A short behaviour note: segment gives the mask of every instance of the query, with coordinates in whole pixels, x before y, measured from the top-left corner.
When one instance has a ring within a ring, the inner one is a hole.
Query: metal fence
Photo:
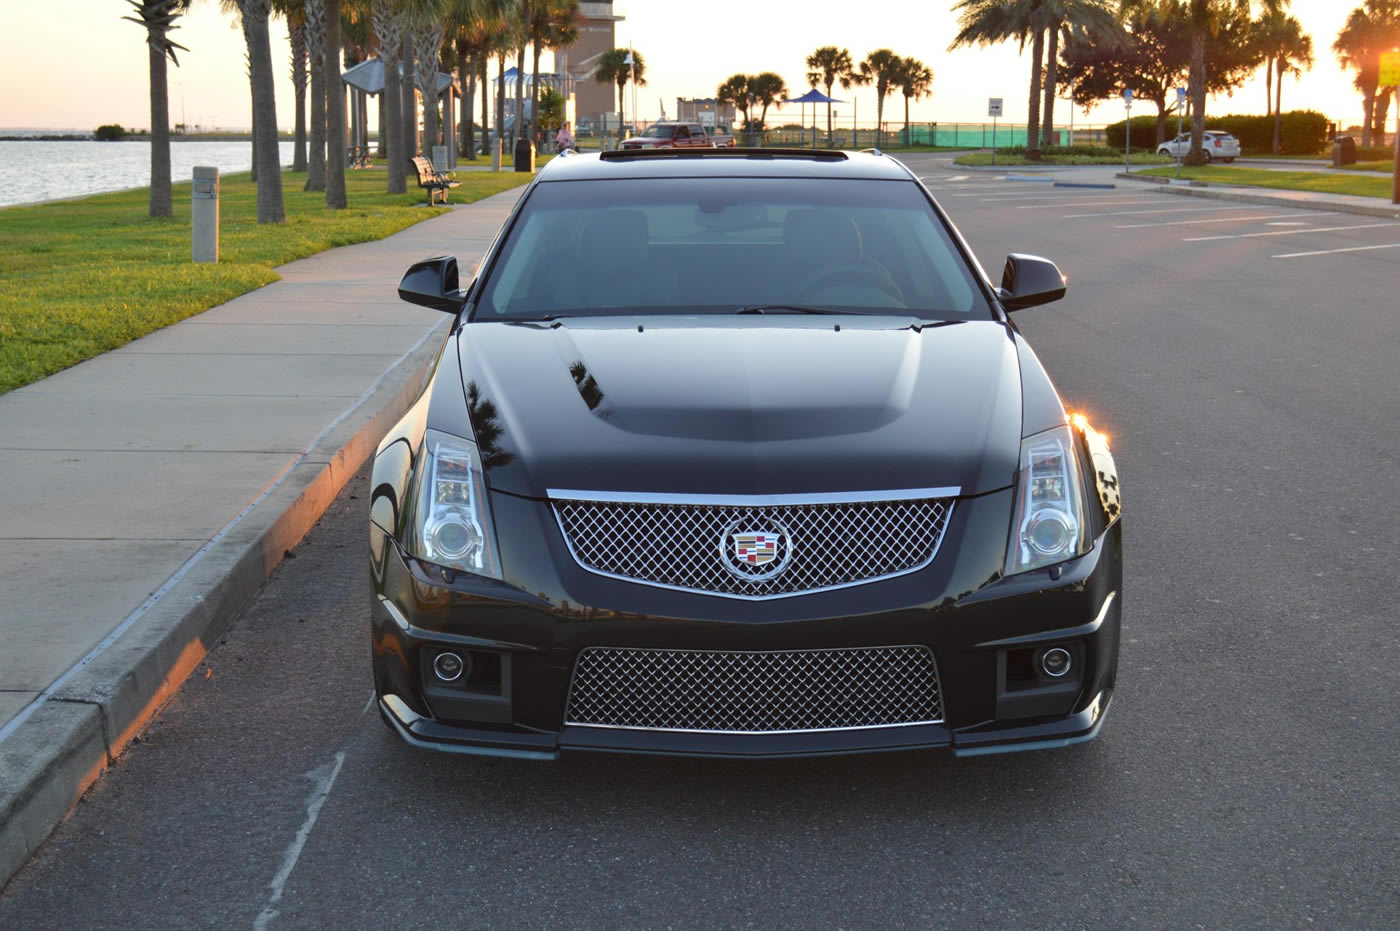
[[[736,145],[857,149],[867,148],[896,149],[909,146],[972,149],[985,149],[1026,145],[1026,125],[1011,123],[957,123],[923,122],[905,124],[887,121],[878,128],[872,123],[858,126],[836,124],[828,135],[824,118],[816,124],[802,125],[791,123],[775,126],[770,117],[768,130],[750,132],[738,126],[733,129]],[[1107,142],[1105,128],[1101,126],[1074,127],[1072,138],[1074,144],[1103,144]],[[1067,126],[1054,130],[1055,145],[1071,144],[1071,132]],[[634,132],[638,134],[657,121],[644,120],[636,122]],[[601,142],[601,137],[582,137],[586,143]]]

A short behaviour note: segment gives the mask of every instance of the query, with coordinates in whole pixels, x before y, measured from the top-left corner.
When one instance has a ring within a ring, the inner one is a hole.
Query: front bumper
[[[546,504],[507,495],[492,495],[497,525],[514,528],[502,543],[508,583],[461,576],[448,580],[431,577],[432,567],[405,559],[386,534],[372,527],[374,675],[382,718],[402,739],[418,747],[453,752],[549,760],[565,750],[758,758],[949,748],[960,756],[1062,746],[1094,738],[1111,703],[1117,664],[1121,610],[1121,521],[1107,527],[1088,554],[1052,569],[1001,579],[1010,491],[957,503],[939,557],[927,568],[907,576],[833,592],[754,603],[663,590],[588,574],[570,559]],[[842,650],[898,644],[928,645],[935,657],[942,716],[937,723],[784,733],[723,733],[586,726],[565,723],[571,680],[580,651],[590,647],[711,651]],[[474,680],[442,684],[431,672],[432,657],[445,648],[471,657]],[[1027,670],[1039,652],[1053,645],[1066,647],[1074,657],[1070,675],[1055,681]]]

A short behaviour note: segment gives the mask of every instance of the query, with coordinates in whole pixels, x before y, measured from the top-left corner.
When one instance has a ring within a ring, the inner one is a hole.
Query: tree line
[[[1187,163],[1201,164],[1207,95],[1234,90],[1263,68],[1267,90],[1266,113],[1274,117],[1273,150],[1279,151],[1284,75],[1299,76],[1314,64],[1314,42],[1290,12],[1290,0],[1061,0],[960,0],[952,5],[961,28],[950,48],[1017,41],[1023,50],[1030,44],[1032,63],[1029,89],[1027,155],[1034,160],[1054,140],[1054,104],[1061,85],[1072,86],[1072,102],[1086,108],[1128,90],[1157,106],[1159,143],[1165,139],[1167,114],[1176,104],[1176,88],[1185,84],[1193,137]],[[1400,0],[1366,0],[1352,12],[1332,47],[1344,67],[1352,71],[1365,108],[1364,144],[1370,145],[1373,128],[1383,134],[1386,108],[1395,88],[1378,87],[1380,53],[1400,45]]]
[[[384,63],[380,142],[386,158],[387,192],[406,193],[412,155],[431,156],[432,145],[441,137],[437,87],[439,71],[455,74],[463,91],[461,127],[444,130],[460,132],[460,148],[468,159],[476,159],[474,110],[479,93],[481,126],[496,125],[499,136],[506,123],[506,81],[497,80],[493,122],[487,72],[493,58],[501,75],[512,57],[516,69],[513,138],[536,138],[542,113],[539,65],[543,50],[567,48],[576,42],[580,0],[221,0],[221,7],[240,22],[247,46],[258,223],[281,222],[285,220],[269,30],[270,19],[286,21],[291,47],[291,73],[296,112],[293,171],[306,171],[305,190],[324,191],[328,208],[346,208],[344,139],[347,133],[341,67],[377,57]],[[151,168],[150,216],[171,216],[167,62],[178,65],[177,52],[189,52],[169,37],[191,0],[127,0],[137,15],[124,17],[145,27],[150,50]],[[524,99],[527,50],[532,56],[531,102],[527,110]],[[422,104],[423,135],[418,134],[420,96]]]

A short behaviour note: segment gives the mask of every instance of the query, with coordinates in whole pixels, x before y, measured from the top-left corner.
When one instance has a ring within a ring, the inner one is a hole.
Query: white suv
[[[1239,140],[1228,132],[1207,130],[1204,134],[1203,151],[1206,162],[1216,159],[1229,163],[1241,155]],[[1191,132],[1186,132],[1161,144],[1157,150],[1158,154],[1174,158],[1178,157],[1185,158],[1190,151],[1191,141]]]

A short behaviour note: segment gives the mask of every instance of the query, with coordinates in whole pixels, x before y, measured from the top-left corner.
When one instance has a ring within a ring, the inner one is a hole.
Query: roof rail
[[[876,156],[883,156],[883,152],[878,148],[872,147],[859,150],[865,154],[872,154]]]
[[[702,148],[620,149],[602,152],[599,157],[605,161],[623,161],[654,158],[733,158],[737,157],[754,158],[800,158],[824,160],[848,160],[848,155],[841,150],[790,148],[756,148],[736,147]]]

